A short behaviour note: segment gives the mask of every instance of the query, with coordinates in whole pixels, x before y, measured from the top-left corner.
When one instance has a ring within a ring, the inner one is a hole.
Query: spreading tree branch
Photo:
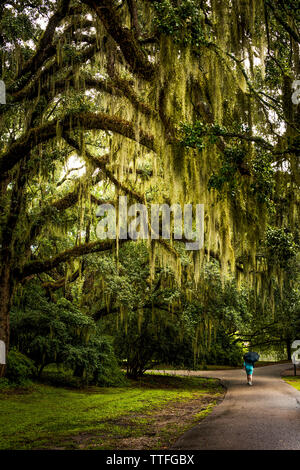
[[[84,0],[82,1],[94,10],[107,31],[119,46],[123,54],[133,73],[147,80],[151,80],[156,72],[156,66],[150,62],[140,45],[135,36],[135,31],[130,30],[127,28],[122,26],[122,21],[118,12],[111,1],[112,0]]]
[[[0,181],[6,178],[6,173],[12,169],[19,161],[35,147],[39,144],[46,142],[57,136],[58,132],[67,132],[72,126],[72,129],[82,129],[89,130],[98,129],[115,132],[140,144],[154,151],[154,140],[153,136],[148,134],[139,128],[138,136],[133,123],[123,120],[116,116],[112,116],[102,113],[88,113],[68,114],[60,120],[54,120],[39,127],[31,128],[26,134],[22,136],[13,143],[7,152],[0,157]]]
[[[59,7],[50,19],[46,28],[39,42],[39,46],[35,53],[24,65],[19,72],[15,78],[15,82],[21,78],[24,86],[24,77],[30,72],[28,76],[26,81],[28,82],[33,74],[41,67],[45,60],[47,58],[55,52],[55,47],[52,43],[56,28],[60,23],[66,16],[69,8],[70,0],[61,0]]]
[[[103,252],[110,251],[114,249],[116,245],[116,240],[99,240],[97,241],[76,246],[72,248],[64,251],[55,256],[46,260],[39,261],[37,260],[26,263],[22,269],[16,269],[14,274],[19,281],[27,277],[32,275],[50,271],[58,265],[71,259],[80,257],[87,254]],[[119,240],[118,243],[122,244],[127,241],[131,241],[130,240]]]

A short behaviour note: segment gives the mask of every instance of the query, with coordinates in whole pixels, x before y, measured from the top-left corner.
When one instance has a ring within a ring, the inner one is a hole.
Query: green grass
[[[207,378],[159,376],[152,375],[135,382],[131,381],[129,386],[117,388],[106,388],[92,387],[81,390],[75,390],[55,387],[43,384],[35,384],[27,390],[3,390],[0,394],[0,449],[29,449],[60,446],[68,447],[68,436],[85,433],[91,433],[102,437],[104,443],[108,437],[137,435],[138,430],[134,431],[134,426],[120,426],[120,419],[129,417],[134,419],[136,414],[143,414],[147,421],[140,423],[141,427],[148,425],[151,420],[151,412],[163,408],[172,402],[192,400],[204,396],[219,397],[224,391],[217,380]]]
[[[287,376],[282,378],[286,381],[284,382],[286,382],[294,387],[299,391],[300,391],[300,376]]]

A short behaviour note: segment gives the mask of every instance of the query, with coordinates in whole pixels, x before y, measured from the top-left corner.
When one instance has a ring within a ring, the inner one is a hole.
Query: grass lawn
[[[300,376],[285,376],[287,377],[283,377],[283,378],[286,382],[294,387],[299,391],[300,391]]]
[[[55,387],[43,384],[35,384],[29,389],[0,391],[0,449],[148,449],[157,449],[168,448],[187,429],[207,415],[224,396],[224,390],[217,380],[208,378],[147,375],[137,382],[130,381],[129,385],[119,388],[107,388],[91,387],[80,390]]]

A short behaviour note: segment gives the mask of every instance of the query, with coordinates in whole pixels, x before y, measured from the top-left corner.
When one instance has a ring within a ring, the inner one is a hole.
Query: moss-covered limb
[[[83,164],[79,167],[77,167],[71,168],[67,171],[63,177],[56,185],[56,187],[59,187],[67,181],[73,180],[70,177],[71,173],[74,173],[72,172],[77,171],[83,169],[85,165]]]
[[[123,169],[125,174],[133,174],[138,175],[143,178],[151,178],[153,175],[153,171],[151,170],[144,170],[140,168],[136,168],[133,172],[133,169],[132,168],[125,165],[124,164]],[[111,166],[112,168],[118,166],[118,163],[115,163],[111,162]]]
[[[115,74],[113,77],[112,83],[118,90],[122,91],[123,95],[128,99],[137,110],[148,116],[158,117],[157,111],[142,100],[133,89],[129,81],[119,77]]]
[[[131,16],[132,28],[136,39],[138,39],[140,35],[140,27],[138,17],[138,11],[137,4],[136,0],[127,0],[127,2],[129,10]]]
[[[81,186],[85,179],[85,176],[78,179],[75,189],[61,198],[53,202],[51,205],[44,208],[37,217],[35,223],[33,223],[30,229],[30,233],[28,238],[31,244],[41,232],[43,228],[43,222],[51,211],[55,210],[61,212],[70,208],[74,206],[78,201],[80,196]],[[102,176],[98,173],[92,180],[92,185],[96,185],[102,180]],[[96,201],[91,198],[91,202],[99,204],[101,203],[98,200]],[[107,155],[105,158],[108,159]]]
[[[162,123],[163,123],[165,131],[166,131],[167,138],[170,142],[174,141],[176,133],[176,130],[169,116],[165,112],[167,96],[168,92],[165,85],[160,89],[159,94],[159,115]]]
[[[77,203],[80,194],[80,190],[81,180],[83,183],[84,179],[85,178],[80,178],[74,190],[63,197],[55,201],[51,204],[50,208],[54,208],[59,211],[63,211],[71,207]],[[93,179],[92,181],[92,185],[96,185],[97,184],[103,179],[101,175],[97,174]],[[46,208],[45,211],[46,213]]]
[[[54,83],[54,89],[56,94],[64,92],[66,88],[66,86],[75,88],[79,91],[93,88],[97,90],[105,92],[112,95],[121,97],[124,96],[123,90],[117,87],[117,85],[110,80],[104,79],[98,79],[91,77],[83,76],[79,76],[79,80],[75,79],[73,70],[67,70],[64,78],[57,79]],[[25,98],[29,100],[36,99],[39,95],[44,96],[49,94],[49,84],[45,83],[44,85],[40,86],[39,80],[34,80],[29,86],[24,88],[17,92],[11,92],[10,104],[21,102]],[[131,102],[139,104],[139,99],[135,96],[133,101]],[[59,70],[55,63],[54,66],[53,73],[58,72]],[[95,53],[94,47],[93,47],[91,52]],[[91,53],[85,58],[90,58]],[[146,110],[148,106],[144,104]],[[141,105],[140,107],[141,111],[143,108]],[[2,112],[4,112],[3,108]],[[149,111],[147,111],[148,115]]]
[[[122,190],[125,194],[129,194],[136,200],[141,203],[145,203],[145,199],[144,195],[140,194],[124,185],[124,184],[118,181],[111,171],[107,169],[105,165],[102,162],[99,166],[99,161],[86,150],[85,151],[86,157],[90,159],[95,165],[101,168],[106,175],[112,182],[115,186]],[[178,260],[179,256],[177,252],[167,241],[160,237],[157,241],[163,248],[163,249],[173,257],[173,259]],[[80,152],[80,146],[76,141],[66,134],[63,135],[67,142],[79,152]],[[149,233],[151,233],[151,228],[150,224],[148,225]]]
[[[33,99],[43,92],[47,95],[49,91],[49,86],[40,85],[48,82],[50,77],[52,80],[58,73],[62,73],[65,67],[69,67],[69,64],[58,64],[56,58],[51,57],[37,70],[36,74],[30,75],[30,81],[24,84],[22,83],[17,87],[7,90],[9,103],[11,104],[20,102],[25,99]],[[83,64],[87,61],[93,58],[97,50],[96,38],[92,43],[79,52],[76,57],[77,62]],[[0,106],[0,115],[6,111],[6,106]],[[71,72],[75,73],[67,68],[66,76],[71,76]]]
[[[42,287],[51,291],[59,289],[65,286],[66,282],[66,277],[63,277],[55,281],[47,281],[42,283]],[[77,279],[78,279],[80,273],[79,269],[75,270],[70,277],[69,275],[67,281],[69,282],[73,282]],[[81,267],[81,271],[82,273],[82,269]]]
[[[120,311],[120,307],[115,307],[109,306],[109,308],[106,306],[96,311],[93,315],[94,320],[96,321],[108,315],[118,314]],[[156,302],[148,302],[143,305],[143,310],[147,309],[153,311],[153,309],[160,310],[165,312],[170,313],[170,306],[168,303]],[[172,311],[172,315],[173,314],[179,317],[182,313],[182,310],[177,309],[173,307]],[[139,304],[131,309],[132,312],[138,311],[140,308]]]
[[[26,199],[26,194],[24,190],[26,183],[27,160],[25,156],[22,161],[18,169],[12,189],[10,204],[7,217],[1,231],[3,235],[1,240],[0,261],[0,340],[4,342],[8,351],[10,336],[10,326],[9,315],[12,299],[13,291],[15,286],[14,279],[12,272],[14,265],[14,253],[19,240],[16,236],[16,229],[18,225]],[[0,378],[5,374],[5,366],[0,365]]]
[[[102,0],[98,1],[92,0],[83,0],[85,4],[86,4],[94,10],[107,31],[120,47],[126,61],[129,65],[133,73],[147,80],[151,80],[156,72],[156,66],[149,61],[141,46],[137,40],[134,31],[122,26],[122,21],[118,12],[110,0]]]
[[[297,43],[300,43],[300,37],[297,31],[294,30],[284,19],[282,15],[279,15],[275,7],[273,6],[271,1],[265,1],[266,6],[269,7],[273,14],[275,18],[278,22],[289,34]]]
[[[43,51],[43,55],[40,65],[36,64],[32,74],[25,70],[23,75],[19,78],[14,79],[13,83],[7,87],[7,92],[10,95],[17,94],[29,84],[31,80],[33,75],[34,75],[42,68],[45,63],[56,55],[57,50],[56,45],[52,44],[48,44]]]
[[[68,80],[70,86],[76,87],[78,89],[94,89],[105,92],[113,96],[122,97],[124,96],[128,99],[135,109],[148,116],[158,117],[158,112],[141,99],[133,89],[129,81],[114,75],[113,79],[94,79],[96,78],[82,76],[82,80],[80,84],[75,83],[74,75],[72,73],[63,80],[55,81],[55,91],[64,91],[66,84],[65,80]]]
[[[58,92],[64,91],[66,86],[66,81],[70,87],[74,87],[78,90],[97,89],[96,90],[105,92],[114,96],[119,96],[120,98],[123,94],[110,80],[102,79],[97,79],[90,77],[80,76],[77,84],[73,72],[71,71],[66,77],[65,79],[56,81],[55,84],[55,91]]]
[[[100,158],[95,157],[86,150],[85,151],[85,155],[94,165],[102,170],[107,178],[118,188],[126,194],[130,194],[133,198],[142,203],[145,201],[144,196],[129,188],[118,180],[114,175],[113,172],[106,167],[106,161],[104,161]],[[80,153],[80,146],[77,141],[66,134],[63,135],[67,143],[74,148]]]
[[[104,172],[108,179],[118,188],[126,194],[131,195],[134,199],[143,204],[145,202],[145,198],[144,195],[140,194],[136,191],[133,190],[125,185],[119,181],[109,169],[105,169]]]
[[[77,114],[68,114],[61,120],[54,120],[42,126],[30,129],[30,131],[18,139],[11,146],[8,151],[3,154],[0,159],[0,180],[6,179],[8,170],[9,171],[20,161],[22,157],[28,153],[39,144],[46,142],[57,136],[58,127],[63,131],[68,131],[72,122],[72,129],[81,129],[89,130],[98,129],[115,132],[129,139],[136,141],[137,136],[134,124],[128,121],[123,120],[118,117],[102,113],[79,113]],[[154,137],[140,129],[139,134],[139,143],[153,151],[154,149]]]
[[[80,257],[88,254],[102,252],[106,251],[110,251],[114,249],[116,244],[115,240],[107,240],[103,241],[101,240],[76,246],[70,249],[66,250],[51,258],[46,260],[28,262],[22,269],[16,269],[14,273],[16,279],[21,280],[25,278],[34,274],[38,274],[50,271],[58,265],[71,259]],[[130,240],[119,240],[119,244],[125,243]]]
[[[115,203],[115,201],[114,200],[104,199],[100,199],[95,196],[92,194],[91,193],[90,199],[92,204],[98,205],[105,204],[109,204],[114,205]]]
[[[268,150],[273,150],[273,145],[268,142],[264,139],[262,137],[244,134],[238,133],[225,132],[221,134],[223,135],[221,136],[231,138],[236,138],[250,142],[253,142],[262,147]]]
[[[271,103],[267,101],[261,96],[264,94],[254,88],[249,77],[241,63],[241,61],[235,57],[232,53],[226,52],[225,54],[235,62],[243,75],[250,91],[253,95],[255,99],[259,101],[261,105],[267,107],[267,109],[271,109],[275,111],[279,118],[286,122],[289,126],[299,132],[299,128],[297,128],[293,122],[291,122],[283,115],[281,105],[275,105],[274,101]]]
[[[60,23],[67,15],[70,2],[70,0],[61,0],[59,7],[55,12],[50,19],[46,28],[41,38],[40,39],[38,47],[35,53],[24,65],[20,70],[18,74],[15,78],[16,81],[20,79],[25,77],[28,73],[33,74],[41,67],[44,62],[45,58],[47,58],[49,53],[49,47],[50,47],[57,27]],[[27,79],[27,83],[30,79],[30,74]]]

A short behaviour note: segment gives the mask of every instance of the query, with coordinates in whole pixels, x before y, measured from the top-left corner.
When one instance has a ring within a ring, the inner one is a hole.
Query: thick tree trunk
[[[0,280],[0,339],[4,342],[5,346],[6,358],[7,360],[7,354],[9,346],[9,314],[11,305],[12,291],[12,285],[11,280],[10,269],[9,265],[4,265],[1,271]],[[0,377],[3,377],[5,375],[6,365],[0,363]]]
[[[5,344],[5,352],[6,360],[9,347],[10,332],[9,323],[9,317],[14,288],[14,278],[12,274],[14,267],[14,255],[16,244],[19,240],[19,238],[15,236],[15,231],[21,211],[22,203],[24,196],[23,192],[26,180],[26,160],[25,158],[20,166],[20,170],[13,188],[11,197],[10,208],[6,223],[2,230],[0,257],[0,338]],[[0,364],[0,377],[5,376],[6,365]],[[0,189],[4,190],[5,186]]]

